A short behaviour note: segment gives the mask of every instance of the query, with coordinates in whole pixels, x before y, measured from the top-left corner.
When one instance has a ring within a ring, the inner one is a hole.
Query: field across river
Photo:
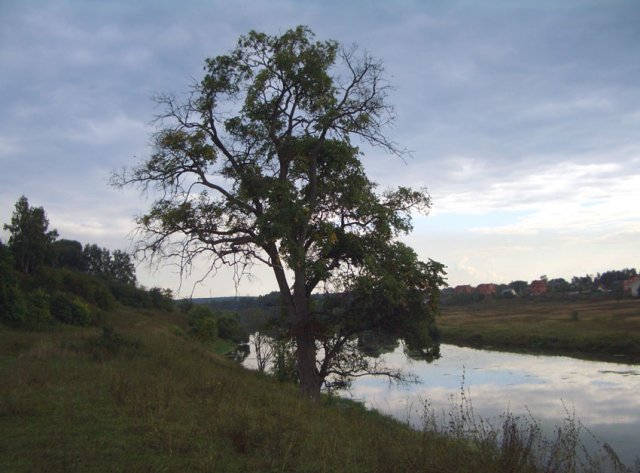
[[[640,299],[611,300],[601,299],[570,300],[566,299],[513,298],[515,299],[487,300],[469,304],[443,307],[442,312],[437,321],[443,342],[467,346],[537,353],[569,355],[583,358],[640,363]]]

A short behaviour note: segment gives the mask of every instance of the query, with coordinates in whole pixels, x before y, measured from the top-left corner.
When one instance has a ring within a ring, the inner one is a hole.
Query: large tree
[[[429,352],[432,345],[430,334],[444,267],[435,261],[421,262],[413,250],[396,240],[399,235],[411,231],[411,212],[428,210],[431,202],[426,191],[402,188],[380,192],[366,176],[354,138],[399,156],[402,152],[383,132],[395,116],[387,100],[388,87],[381,63],[354,48],[344,49],[333,41],[315,41],[312,31],[302,26],[275,37],[253,31],[241,37],[231,53],[206,60],[205,75],[182,100],[170,95],[157,98],[164,109],[154,141],[154,151],[149,158],[113,177],[116,185],[140,185],[143,189],[160,191],[149,212],[136,219],[141,232],[140,251],[149,258],[177,258],[185,268],[201,255],[208,255],[212,270],[223,264],[235,266],[241,274],[250,271],[253,264],[260,262],[272,268],[287,317],[286,329],[295,346],[297,376],[304,394],[316,399],[327,376],[346,377],[373,369],[357,351],[357,336],[364,331],[390,333],[404,339],[413,350]],[[314,300],[311,295],[320,289],[334,296]]]
[[[10,224],[5,224],[3,228],[11,233],[8,242],[8,246],[12,253],[17,269],[26,274],[31,274],[40,264],[49,263],[53,256],[53,243],[58,236],[57,230],[48,230],[49,222],[43,207],[30,207],[26,197],[22,196],[16,203]]]

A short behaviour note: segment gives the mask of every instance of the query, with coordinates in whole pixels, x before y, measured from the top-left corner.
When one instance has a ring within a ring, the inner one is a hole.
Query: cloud
[[[201,77],[204,58],[227,52],[251,28],[275,34],[297,24],[308,24],[321,40],[333,38],[347,45],[355,42],[383,61],[394,89],[388,98],[399,116],[388,136],[414,153],[405,162],[363,145],[366,169],[382,188],[400,185],[427,186],[434,200],[431,218],[444,226],[436,229],[420,222],[412,239],[423,258],[436,256],[461,278],[506,277],[513,274],[515,260],[520,271],[540,271],[528,254],[549,255],[548,246],[576,245],[566,268],[585,269],[580,251],[599,264],[623,260],[610,257],[606,241],[616,240],[630,263],[640,255],[630,242],[638,235],[638,193],[640,90],[637,83],[640,10],[623,1],[606,6],[569,1],[560,5],[453,2],[373,2],[364,10],[361,5],[280,0],[271,3],[214,1],[208,3],[128,2],[116,1],[87,4],[68,1],[4,2],[0,19],[0,131],[0,212],[7,218],[16,199],[23,194],[52,213],[66,233],[109,242],[126,239],[125,222],[149,204],[136,192],[120,194],[106,185],[109,172],[149,153],[149,123],[159,111],[149,98],[158,93],[187,91],[192,80]],[[558,258],[547,256],[546,265],[556,267]],[[99,221],[102,214],[117,226]]]
[[[121,114],[109,117],[89,117],[83,120],[74,127],[68,126],[66,130],[62,130],[61,137],[68,140],[78,142],[93,147],[99,147],[107,145],[119,144],[123,141],[135,142],[140,141],[140,137],[144,137],[150,135],[150,129],[144,122]]]

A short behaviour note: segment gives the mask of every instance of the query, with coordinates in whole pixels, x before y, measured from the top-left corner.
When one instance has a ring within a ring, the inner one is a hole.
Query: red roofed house
[[[530,289],[530,294],[534,295],[538,295],[543,294],[547,292],[547,285],[546,281],[542,280],[536,280],[531,282]]]
[[[454,292],[457,294],[472,294],[474,291],[471,285],[459,285],[454,288]]]
[[[628,279],[623,282],[623,289],[625,293],[630,293],[634,297],[640,297],[640,276],[635,276]]]
[[[495,284],[481,284],[476,287],[475,292],[475,293],[485,295],[495,295],[497,292],[497,288]]]

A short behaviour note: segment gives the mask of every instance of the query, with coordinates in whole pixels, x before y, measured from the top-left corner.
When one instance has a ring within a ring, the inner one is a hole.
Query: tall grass
[[[447,410],[437,411],[427,399],[422,402],[422,431],[442,436],[472,445],[479,461],[499,465],[502,472],[527,471],[542,473],[579,472],[613,472],[630,473],[631,469],[622,463],[616,453],[608,444],[599,442],[565,405],[565,416],[560,424],[556,425],[552,432],[546,432],[535,417],[528,410],[524,416],[506,412],[494,419],[485,419],[475,414],[469,391],[464,387],[464,374],[458,395],[450,397],[450,404]]]

